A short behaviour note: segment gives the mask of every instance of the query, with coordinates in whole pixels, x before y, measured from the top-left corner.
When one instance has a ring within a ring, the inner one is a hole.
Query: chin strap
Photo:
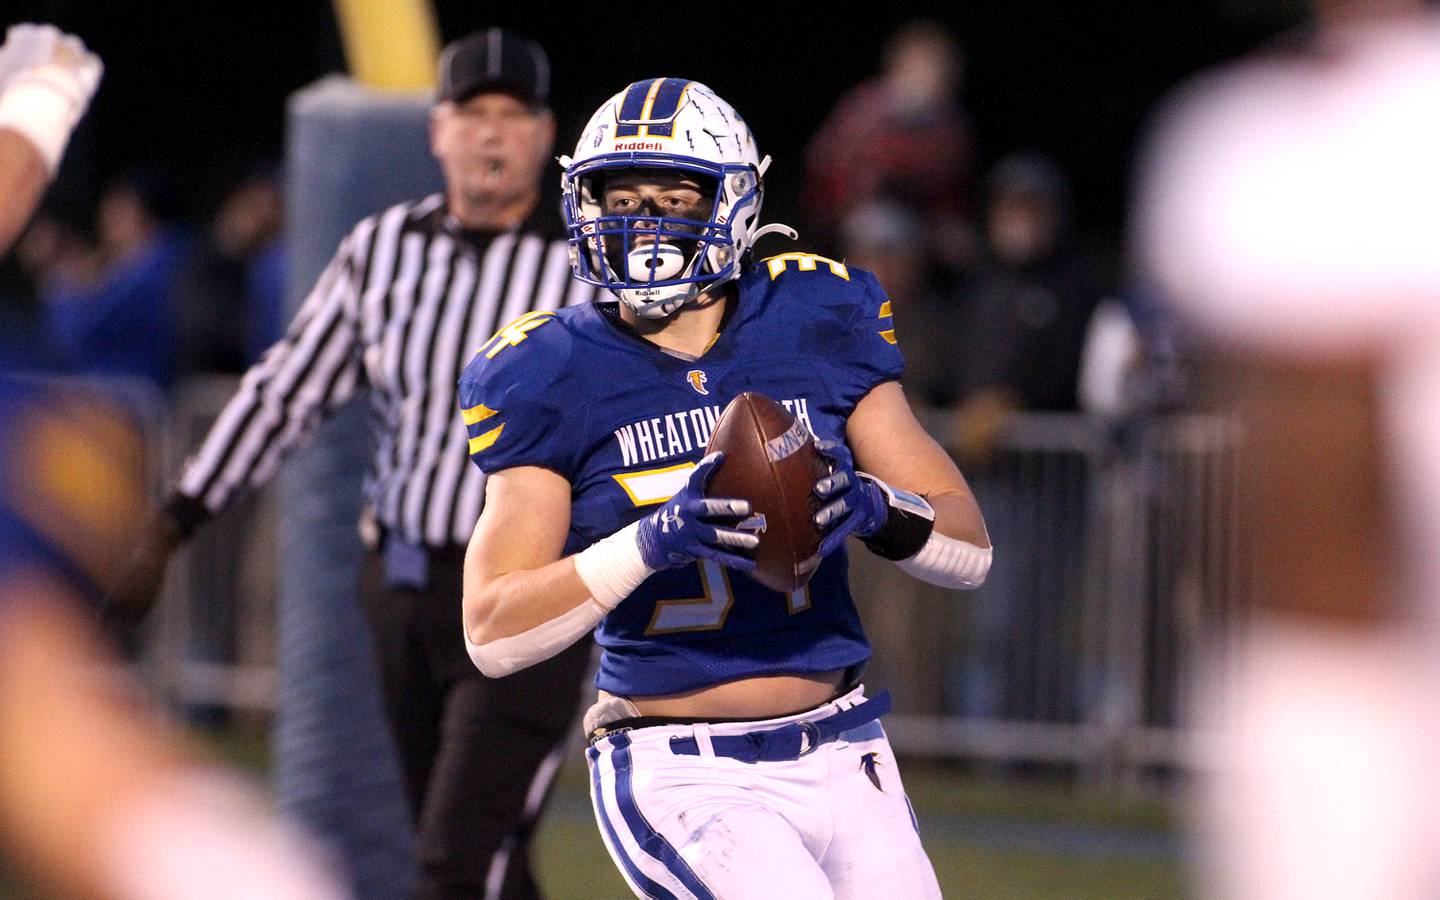
[[[773,223],[758,228],[751,236],[750,243],[752,247],[759,238],[768,234],[780,234],[791,240],[798,240],[798,233],[788,225]],[[772,162],[771,156],[767,154],[759,163],[755,170],[758,178],[763,184],[763,179]]]
[[[752,244],[761,237],[770,234],[779,234],[784,236],[791,240],[798,240],[798,234],[793,228],[787,225],[776,223],[772,223],[761,227],[755,231],[751,238]]]

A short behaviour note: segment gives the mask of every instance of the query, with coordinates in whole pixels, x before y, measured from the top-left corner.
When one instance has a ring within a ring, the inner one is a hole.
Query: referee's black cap
[[[550,65],[544,50],[535,42],[513,31],[492,27],[465,36],[447,45],[440,56],[437,101],[463,101],[481,92],[496,91],[512,95],[533,107],[547,106],[550,84]]]

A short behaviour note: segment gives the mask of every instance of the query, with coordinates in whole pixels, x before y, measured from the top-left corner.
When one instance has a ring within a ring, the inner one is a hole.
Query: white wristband
[[[608,611],[628,596],[656,571],[646,565],[640,552],[637,537],[639,525],[638,521],[598,541],[573,557],[577,574],[589,590],[593,599]]]
[[[79,97],[58,87],[53,79],[37,74],[18,77],[0,96],[0,127],[16,131],[32,143],[40,154],[50,175],[54,175],[75,123],[83,109],[83,103]]]
[[[71,138],[71,128],[75,127],[75,119],[70,112],[74,101],[43,82],[22,81],[0,95],[0,128],[10,128],[35,146],[45,164],[45,170],[53,176],[60,163],[60,154],[65,153],[65,145]]]
[[[902,570],[925,582],[952,589],[973,589],[983,584],[990,568],[993,553],[992,548],[979,546],[932,531],[925,544],[916,554],[896,563]]]

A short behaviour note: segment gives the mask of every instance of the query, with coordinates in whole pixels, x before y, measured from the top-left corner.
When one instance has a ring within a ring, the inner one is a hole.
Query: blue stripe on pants
[[[648,877],[636,866],[627,853],[607,814],[599,768],[599,749],[593,746],[588,751],[593,784],[595,802],[599,820],[621,864],[632,880],[649,897],[664,900],[676,900],[674,895]]]
[[[612,760],[616,773],[616,795],[622,817],[643,850],[664,864],[671,873],[699,900],[715,900],[714,896],[666,839],[652,828],[639,809],[633,794],[629,735],[622,733],[608,738],[612,743]]]

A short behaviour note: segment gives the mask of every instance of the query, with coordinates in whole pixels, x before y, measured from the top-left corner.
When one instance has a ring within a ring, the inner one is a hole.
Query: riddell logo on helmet
[[[660,150],[663,146],[657,141],[633,141],[629,142],[622,142],[615,145],[615,150],[623,151]]]

